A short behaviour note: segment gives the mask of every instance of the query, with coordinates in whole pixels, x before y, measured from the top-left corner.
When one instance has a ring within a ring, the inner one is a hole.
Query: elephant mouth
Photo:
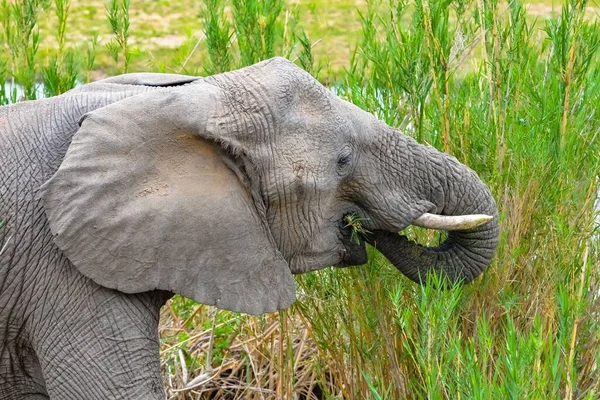
[[[350,217],[352,216],[348,214],[343,217],[341,228],[341,237],[342,247],[339,254],[340,262],[336,264],[339,267],[345,267],[365,264],[368,260],[365,242],[363,237],[368,231],[361,227],[360,224],[361,219],[357,218],[353,221]]]

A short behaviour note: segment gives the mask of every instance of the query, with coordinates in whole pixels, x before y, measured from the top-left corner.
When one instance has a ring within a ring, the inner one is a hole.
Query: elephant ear
[[[289,306],[295,299],[295,285],[288,265],[276,247],[266,223],[247,188],[226,160],[229,154],[222,146],[231,146],[232,138],[228,137],[222,119],[226,112],[222,90],[205,82],[200,81],[185,86],[161,89],[130,97],[97,110],[85,116],[58,171],[39,191],[56,243],[79,271],[100,285],[128,293],[136,293],[157,289],[178,293],[201,303],[252,314],[274,311]]]

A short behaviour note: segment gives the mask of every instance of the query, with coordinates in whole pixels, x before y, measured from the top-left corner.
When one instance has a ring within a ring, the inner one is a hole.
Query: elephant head
[[[58,171],[41,189],[41,196],[56,243],[79,271],[101,285],[129,293],[160,289],[182,294],[199,302],[246,313],[261,313],[287,307],[296,299],[292,275],[332,266],[356,265],[366,262],[365,245],[352,242],[344,217],[352,213],[364,218],[366,228],[372,232],[368,240],[383,252],[398,269],[417,282],[430,270],[442,271],[455,280],[470,281],[483,271],[493,256],[498,239],[497,209],[489,191],[474,172],[446,154],[419,144],[359,108],[336,97],[310,75],[285,59],[275,58],[247,68],[135,95],[85,115]],[[441,247],[424,248],[397,234],[409,224],[453,230]],[[458,223],[451,216],[469,219],[476,213],[492,217],[480,226]]]

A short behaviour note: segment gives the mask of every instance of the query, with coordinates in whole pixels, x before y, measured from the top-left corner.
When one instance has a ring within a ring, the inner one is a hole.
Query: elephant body
[[[175,292],[203,303],[254,314],[285,308],[296,299],[292,275],[331,266],[357,265],[366,262],[365,244],[352,241],[342,218],[351,213],[367,217],[366,228],[373,232],[370,240],[408,277],[419,282],[429,270],[444,271],[451,279],[470,281],[483,271],[493,256],[498,236],[497,210],[488,190],[472,171],[446,155],[420,145],[353,106],[337,98],[288,60],[274,59],[237,71],[207,78],[160,74],[129,74],[82,86],[58,97],[0,107],[0,219],[5,221],[0,233],[0,399],[134,399],[164,398],[159,359],[158,319],[160,307]],[[414,244],[395,233],[428,211],[442,215],[487,213],[495,218],[481,227],[452,232],[442,247],[430,249]]]
[[[90,393],[98,393],[97,398],[121,398],[119,388],[137,387],[130,397],[149,398],[162,397],[162,381],[159,374],[157,325],[159,308],[166,299],[165,294],[149,293],[138,295],[128,295],[98,285],[78,272],[54,243],[45,213],[37,194],[40,186],[56,172],[78,127],[78,121],[84,114],[111,103],[152,89],[151,87],[108,83],[100,83],[82,87],[60,97],[0,107],[0,207],[7,226],[0,231],[0,248],[6,243],[0,261],[0,399],[48,398],[48,393],[52,393],[52,398],[93,398]],[[150,374],[131,368],[115,357],[119,352],[127,352],[152,366]],[[122,324],[128,325],[130,338],[122,336],[113,329]],[[80,365],[85,374],[72,375],[73,365]],[[106,365],[117,367],[112,377],[107,374]],[[106,388],[115,388],[114,396],[107,395]],[[40,259],[46,267],[40,268]]]

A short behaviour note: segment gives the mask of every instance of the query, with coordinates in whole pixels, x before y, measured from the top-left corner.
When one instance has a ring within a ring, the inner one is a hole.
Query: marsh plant
[[[129,16],[130,0],[111,0],[106,10],[109,23],[114,37],[106,45],[109,52],[115,63],[119,65],[122,73],[128,72],[130,61],[133,53],[130,47],[129,40],[130,17]]]
[[[313,70],[313,58],[310,43],[304,30],[299,23],[299,15],[297,10],[287,8],[283,0],[255,0],[247,1],[233,0],[229,1],[221,0],[204,0],[200,13],[207,45],[208,61],[203,68],[208,75],[250,65],[262,60],[278,55],[291,59],[299,59],[302,66],[309,71]],[[227,15],[226,8],[230,11],[231,15]]]
[[[70,0],[29,0],[11,1],[3,0],[0,4],[0,74],[0,105],[26,100],[34,100],[40,97],[49,97],[58,95],[72,89],[79,82],[88,81],[90,72],[94,67],[94,61],[97,42],[97,38],[92,35],[88,43],[78,48],[67,43],[69,10],[71,5]],[[52,18],[55,28],[50,37],[41,37],[38,24],[39,18]],[[52,41],[56,43],[54,53],[41,55],[39,51],[42,40]]]
[[[171,399],[223,398],[386,399],[463,399],[529,398],[597,399],[600,395],[600,305],[598,224],[594,211],[600,172],[600,101],[599,28],[585,0],[568,0],[546,19],[532,17],[523,1],[391,0],[384,2],[371,0],[356,14],[363,29],[358,43],[348,50],[350,60],[343,71],[323,71],[336,93],[417,139],[451,154],[475,170],[489,185],[501,211],[502,235],[496,258],[485,274],[473,284],[440,290],[443,277],[431,277],[425,286],[416,285],[401,276],[378,252],[369,248],[369,264],[358,268],[332,269],[297,277],[300,299],[291,309],[255,318],[211,309],[177,296],[165,305],[161,322],[163,371]],[[326,65],[312,55],[313,42],[326,47],[328,37],[314,37],[301,26],[309,17],[305,9],[279,0],[258,1],[203,0],[197,22],[204,34],[188,43],[166,69],[218,73],[276,55],[287,56],[313,73]],[[36,97],[38,82],[43,81],[49,95],[55,95],[90,77],[89,71],[99,68],[94,54],[107,50],[94,39],[88,47],[74,47],[69,40],[69,0],[4,2],[0,5],[0,104]],[[104,69],[131,72],[132,57],[145,51],[131,48],[130,7],[145,7],[114,0],[107,7],[107,25],[113,34],[107,48],[114,60]],[[404,233],[426,245],[444,239],[435,233],[414,229]],[[36,24],[41,17],[59,20],[51,39],[41,36]],[[48,59],[38,53],[40,41],[53,39],[58,44]],[[357,239],[366,234],[358,216],[345,221]],[[5,87],[12,80],[23,87],[22,99]]]
[[[50,1],[31,0],[19,2],[10,2],[3,0],[0,6],[0,20],[2,24],[2,35],[3,51],[1,57],[0,66],[2,90],[0,94],[0,100],[2,104],[22,100],[17,98],[16,87],[10,93],[6,93],[6,78],[12,79],[22,86],[24,99],[35,99],[37,75],[39,68],[36,62],[36,56],[40,40],[37,24],[39,13],[50,7]]]

